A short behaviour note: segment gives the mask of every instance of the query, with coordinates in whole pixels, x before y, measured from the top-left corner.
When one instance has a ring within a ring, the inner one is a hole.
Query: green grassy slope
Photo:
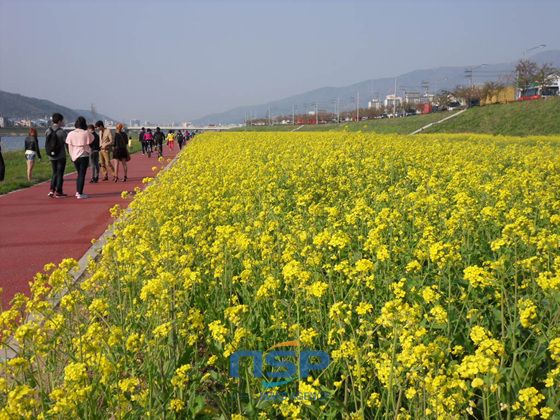
[[[560,135],[560,97],[553,98],[522,102],[475,107],[468,110],[455,118],[451,118],[443,123],[434,125],[423,131],[423,133],[477,133],[484,134],[524,136],[533,135]],[[335,124],[304,125],[297,131],[360,131],[367,132],[409,134],[428,124],[437,122],[453,114],[449,112],[434,113],[403,118],[373,120]],[[290,125],[276,125],[274,126],[252,126],[229,130],[231,131],[291,131],[299,127]]]
[[[532,135],[560,135],[560,97],[553,98],[530,101],[471,108],[464,113],[441,124],[436,124],[423,131],[423,133],[475,133],[499,135],[525,136]]]
[[[451,115],[456,112],[440,112],[428,114],[412,116],[404,118],[381,119],[356,122],[348,122],[337,124],[307,124],[296,131],[347,131],[355,132],[359,131],[366,132],[389,133],[408,134],[424,126],[442,119]],[[274,126],[250,126],[233,129],[228,131],[291,131],[299,127],[298,125],[276,125]]]

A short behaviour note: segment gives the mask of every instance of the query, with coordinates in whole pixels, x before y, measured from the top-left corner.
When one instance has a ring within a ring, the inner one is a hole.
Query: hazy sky
[[[548,49],[560,49],[560,0],[442,0],[387,1],[363,0],[290,0],[276,1],[160,0],[65,1],[57,0],[0,0],[0,90],[48,100],[73,108],[86,109],[93,103],[99,112],[127,121],[132,118],[161,123],[173,121],[184,122],[242,105],[255,105],[327,86],[345,86],[369,79],[394,76],[414,70],[443,66],[463,66],[519,60],[526,49],[545,43]]]

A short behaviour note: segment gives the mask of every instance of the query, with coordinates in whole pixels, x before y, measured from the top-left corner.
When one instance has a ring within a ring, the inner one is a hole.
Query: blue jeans
[[[99,171],[100,167],[99,162],[99,151],[95,151],[90,154],[89,158],[89,162],[91,169],[91,178],[97,180],[99,177]]]
[[[53,171],[53,175],[51,179],[51,185],[50,190],[62,194],[63,192],[63,179],[65,170],[66,162],[66,158],[62,158],[64,159],[51,160],[52,169]]]

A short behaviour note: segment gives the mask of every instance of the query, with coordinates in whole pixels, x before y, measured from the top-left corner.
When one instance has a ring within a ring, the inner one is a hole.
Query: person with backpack
[[[111,175],[114,180],[115,176],[115,171],[113,166],[110,161],[111,159],[110,154],[112,150],[113,144],[113,138],[111,130],[104,127],[104,122],[100,120],[96,122],[95,126],[99,131],[100,143],[99,162],[102,169],[103,175],[103,181],[109,181],[107,166],[111,171]]]
[[[154,134],[154,140],[156,143],[158,151],[158,157],[162,157],[163,155],[163,142],[165,138],[165,137],[164,133],[160,130],[160,127],[156,127],[156,130]]]
[[[146,146],[146,154],[147,152],[149,158],[151,157],[152,149],[153,138],[151,129],[149,128],[148,128],[146,133],[144,134],[143,139]]]
[[[144,155],[146,152],[146,143],[144,139],[146,132],[144,127],[142,127],[138,137],[138,139],[142,147],[142,154]]]
[[[178,130],[178,132],[176,136],[177,142],[180,150],[182,149],[183,145],[185,139],[181,131],[182,130]]]
[[[52,116],[52,126],[48,128],[45,134],[46,140],[45,145],[46,153],[48,156],[51,163],[53,174],[51,180],[50,190],[48,194],[49,197],[60,198],[65,198],[68,196],[63,193],[63,180],[66,164],[66,152],[65,145],[67,134],[62,128],[64,118],[62,114],[58,113],[54,113]]]

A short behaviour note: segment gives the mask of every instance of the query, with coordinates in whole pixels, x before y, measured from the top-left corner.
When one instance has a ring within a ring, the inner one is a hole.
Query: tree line
[[[452,101],[458,101],[465,104],[472,105],[478,104],[481,100],[490,96],[495,92],[508,86],[513,86],[521,91],[521,96],[525,96],[525,93],[532,88],[541,86],[544,87],[554,84],[556,78],[560,77],[560,70],[552,65],[552,63],[544,63],[540,66],[536,63],[527,59],[523,59],[518,62],[513,72],[503,75],[496,81],[488,81],[481,85],[457,85],[454,90],[449,91],[445,90],[436,95],[433,102],[439,104],[446,106]]]

